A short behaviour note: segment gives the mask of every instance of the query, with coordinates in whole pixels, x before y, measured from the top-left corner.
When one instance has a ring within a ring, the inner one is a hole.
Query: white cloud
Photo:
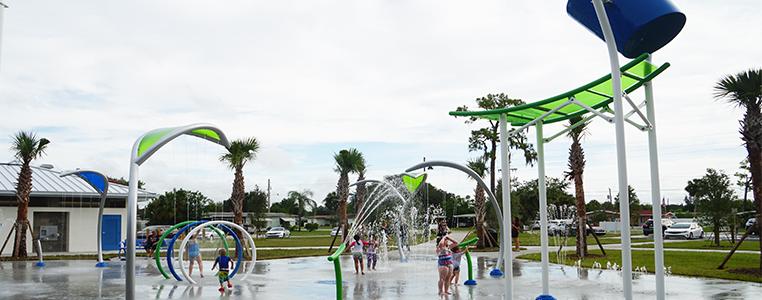
[[[372,177],[396,172],[423,158],[464,161],[471,156],[465,146],[470,127],[446,113],[489,92],[501,92],[530,101],[554,95],[605,74],[608,69],[604,45],[566,15],[564,1],[227,1],[213,5],[203,1],[134,1],[130,2],[84,1],[10,1],[5,16],[0,87],[3,120],[0,124],[0,143],[7,144],[7,136],[20,129],[35,129],[54,140],[46,160],[63,168],[94,167],[116,176],[126,176],[129,151],[135,138],[149,129],[198,122],[218,123],[231,137],[257,136],[264,146],[258,160],[246,170],[248,186],[265,186],[267,178],[273,179],[274,191],[281,195],[292,189],[312,188],[318,198],[336,187],[331,155],[342,147],[357,146],[369,153]],[[676,1],[688,16],[688,25],[677,39],[655,55],[656,62],[669,61],[673,66],[656,80],[657,111],[664,194],[677,201],[687,180],[701,175],[707,166],[732,171],[744,156],[736,131],[739,110],[712,99],[712,85],[721,75],[760,66],[762,22],[758,17],[762,2],[749,0],[728,3],[712,1]],[[189,139],[169,148],[146,164],[143,175],[152,188],[165,189],[177,186],[199,189],[220,200],[229,195],[232,176],[217,160],[220,148]],[[597,198],[616,184],[612,125],[596,122],[585,144],[588,153],[587,188],[590,197]],[[649,183],[645,133],[627,129],[630,181],[646,200]],[[567,142],[562,138],[547,146],[548,175],[560,176],[565,167]],[[457,173],[432,176],[432,181],[462,194],[471,192],[473,184]],[[536,178],[536,169],[519,166],[520,179]]]

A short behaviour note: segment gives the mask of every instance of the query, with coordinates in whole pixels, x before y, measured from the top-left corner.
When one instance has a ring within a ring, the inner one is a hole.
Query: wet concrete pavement
[[[151,261],[140,259],[137,264],[137,299],[335,299],[335,285],[332,265],[323,256],[257,262],[255,272],[245,280],[235,279],[232,291],[220,293],[212,272],[207,272],[197,285],[162,278]],[[0,299],[124,299],[124,262],[112,262],[108,268],[96,269],[92,261],[50,261],[45,268],[35,268],[33,262],[0,262]],[[366,271],[366,275],[355,275],[350,257],[346,256],[342,259],[345,299],[437,299],[437,279],[434,256],[416,252],[408,263],[401,263],[392,258],[380,262],[377,271]],[[617,271],[583,269],[551,264],[551,293],[559,299],[621,299],[621,273]],[[723,280],[669,276],[667,280],[668,299],[752,299],[762,294],[762,284]],[[471,287],[460,285],[448,299],[502,299],[502,279],[489,278],[489,271],[495,263],[495,253],[474,253],[474,272],[478,285]],[[513,264],[515,299],[534,299],[541,291],[540,263],[517,261]],[[654,276],[636,272],[633,284],[636,299],[652,299],[654,295]],[[466,270],[462,270],[461,283],[466,279]],[[207,270],[212,263],[204,262]]]

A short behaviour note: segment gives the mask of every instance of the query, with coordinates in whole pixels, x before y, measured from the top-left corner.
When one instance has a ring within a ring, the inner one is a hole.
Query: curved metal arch
[[[218,135],[219,140],[212,139],[211,141],[227,148],[230,148],[230,143],[224,133],[219,128],[211,124],[199,123],[173,128],[162,128],[169,131],[165,134],[143,152],[139,153],[140,145],[141,141],[149,135],[156,132],[156,130],[151,131],[144,134],[135,142],[131,151],[130,166],[128,199],[127,200],[127,246],[126,253],[125,298],[129,300],[135,300],[135,272],[137,209],[137,196],[139,176],[139,167],[143,163],[163,146],[178,136],[186,134],[210,140],[206,136],[200,135],[192,132],[196,130],[209,130]]]
[[[198,123],[174,128],[163,128],[150,131],[146,133],[136,140],[132,150],[132,161],[140,166],[144,162],[160,149],[160,148],[174,139],[182,135],[189,135],[201,138],[221,145],[226,148],[230,148],[230,143],[223,131],[213,124],[203,123]],[[154,132],[162,129],[171,129],[171,131],[156,142],[141,154],[138,153],[139,146],[141,142],[145,137]],[[193,131],[203,129],[210,130],[214,132],[220,137],[219,141],[207,138],[206,136],[195,134]]]
[[[446,167],[458,170],[465,173],[477,182],[486,192],[490,200],[495,211],[496,216],[500,219],[498,223],[502,232],[503,228],[502,221],[503,215],[498,202],[495,196],[480,176],[471,169],[465,166],[456,163],[445,161],[427,161],[415,165],[405,170],[405,172],[411,172],[411,171],[424,168],[437,166],[442,167]],[[500,266],[503,265],[503,255],[505,250],[504,247],[506,245],[502,234],[500,236],[499,255],[495,270],[499,270]],[[504,268],[510,267],[510,265],[505,265]]]
[[[182,281],[172,265],[174,245],[179,236],[180,236],[192,227],[202,224],[209,221],[185,221],[189,223],[183,222],[184,227],[174,234],[167,246],[166,258],[167,268],[177,281]],[[214,226],[210,227],[221,239],[225,250],[230,251],[226,240],[225,234]],[[163,240],[163,238],[166,234],[171,233],[174,229],[172,230],[167,230],[160,240],[156,247],[157,251],[154,253],[159,254]],[[168,277],[161,266],[160,262],[157,260],[157,266],[166,279]],[[236,243],[236,246],[240,248],[240,239],[233,232],[233,236]],[[159,255],[156,255],[157,259]],[[231,276],[235,273],[234,271]]]
[[[189,276],[186,271],[183,260],[183,255],[188,242],[191,236],[195,234],[203,228],[212,225],[222,224],[233,228],[243,233],[249,243],[251,244],[250,251],[252,259],[252,266],[244,275],[240,280],[243,280],[254,271],[256,262],[257,253],[253,238],[251,236],[243,227],[231,222],[218,220],[219,221],[211,221],[201,224],[190,231],[183,240],[180,246],[178,257],[178,261],[181,272],[188,282],[192,284],[196,284],[196,281]],[[245,250],[241,247],[241,253]]]
[[[59,174],[59,177],[63,177],[75,175],[82,179],[100,194],[100,199],[98,215],[97,230],[97,261],[96,267],[106,267],[106,262],[104,262],[102,252],[102,222],[105,204],[107,198],[108,190],[110,185],[107,177],[101,173],[93,170],[85,169],[78,169],[71,171],[67,171]],[[102,178],[105,183],[102,192],[100,188],[83,175],[81,173],[92,173]]]

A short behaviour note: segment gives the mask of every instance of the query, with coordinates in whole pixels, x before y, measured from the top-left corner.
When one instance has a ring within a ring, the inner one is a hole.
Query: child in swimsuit
[[[438,241],[436,252],[438,256],[438,266],[439,278],[438,285],[439,295],[442,296],[449,295],[449,286],[450,278],[452,271],[452,267],[453,261],[452,253],[450,249],[450,242],[453,240],[447,236],[445,236]]]
[[[357,275],[358,271],[358,264],[359,266],[359,270],[364,276],[363,254],[364,246],[366,242],[362,241],[357,233],[354,237],[354,241],[349,244],[350,251],[352,254],[355,269]]]
[[[452,261],[453,269],[451,277],[451,284],[458,285],[460,270],[461,259],[463,255],[467,250],[467,248],[463,249],[462,249],[456,245],[456,246],[452,248]]]
[[[204,278],[203,271],[202,260],[200,250],[200,246],[197,241],[197,235],[193,235],[190,240],[188,246],[188,254],[190,262],[188,275],[191,276],[192,274],[194,263],[197,263],[201,278]]]
[[[220,286],[219,291],[223,292],[225,291],[223,283],[227,281],[227,287],[232,288],[233,286],[230,281],[229,276],[229,269],[233,263],[230,257],[226,256],[226,249],[220,249],[218,253],[219,255],[215,260],[212,269],[213,271],[218,264],[219,266],[219,272],[218,270],[217,275],[219,282]]]
[[[377,261],[377,257],[376,250],[378,246],[378,242],[376,241],[375,236],[371,236],[370,240],[367,244],[366,253],[367,259],[367,263],[369,270],[375,270],[376,265]]]

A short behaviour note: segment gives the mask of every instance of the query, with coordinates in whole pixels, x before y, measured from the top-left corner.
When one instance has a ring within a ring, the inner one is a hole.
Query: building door
[[[43,252],[68,252],[68,228],[69,218],[68,212],[34,212],[33,217],[34,230],[35,234],[40,239]]]
[[[119,250],[119,246],[121,237],[121,215],[103,215],[102,226],[101,238],[102,246],[103,251],[114,251]]]

